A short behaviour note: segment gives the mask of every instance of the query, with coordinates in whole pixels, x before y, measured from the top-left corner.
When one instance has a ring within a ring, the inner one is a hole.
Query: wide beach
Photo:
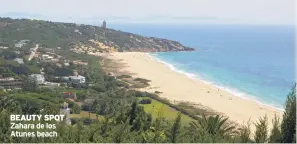
[[[106,54],[105,56],[110,59],[114,60],[125,65],[120,71],[126,71],[134,74],[134,76],[151,80],[150,87],[145,90],[152,92],[159,91],[163,93],[159,95],[173,101],[183,101],[190,102],[203,105],[207,108],[215,111],[229,117],[229,119],[240,124],[247,123],[250,119],[250,122],[255,122],[260,117],[267,115],[270,124],[271,124],[271,120],[274,116],[274,115],[282,117],[281,116],[282,111],[272,107],[258,103],[254,101],[242,98],[209,84],[207,84],[202,81],[198,79],[191,79],[184,75],[180,73],[176,72],[172,70],[164,64],[159,62],[145,53],[137,52],[126,52],[122,53],[116,53]]]

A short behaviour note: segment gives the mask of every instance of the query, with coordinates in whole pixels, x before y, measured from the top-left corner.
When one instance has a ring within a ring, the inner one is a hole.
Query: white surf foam
[[[160,59],[155,55],[157,54],[152,54],[146,53],[150,58],[155,60],[163,64],[167,67],[173,71],[180,73],[186,76],[191,79],[195,80],[199,80],[206,84],[211,85],[219,89],[221,89],[234,95],[235,96],[239,97],[246,100],[250,100],[262,105],[274,108],[279,110],[284,111],[284,109],[279,107],[274,104],[270,104],[263,102],[256,97],[258,96],[251,95],[243,92],[234,88],[229,87],[227,86],[223,86],[210,81],[208,81],[204,79],[200,76],[197,74],[186,72],[177,68],[177,67],[172,64],[171,64]]]

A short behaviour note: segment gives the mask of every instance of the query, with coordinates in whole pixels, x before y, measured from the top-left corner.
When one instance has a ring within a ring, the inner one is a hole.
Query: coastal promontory
[[[55,48],[70,49],[77,52],[93,53],[102,52],[112,52],[116,51],[121,52],[155,52],[178,51],[191,51],[195,49],[187,47],[176,41],[152,37],[147,37],[118,30],[110,29],[105,25],[104,27],[80,24],[68,23],[55,22],[38,20],[22,19],[0,18],[0,45],[6,45],[10,47],[14,47],[16,41],[27,40],[30,42],[25,46],[29,47],[33,47],[35,43],[40,43],[44,45],[44,47],[51,48]]]

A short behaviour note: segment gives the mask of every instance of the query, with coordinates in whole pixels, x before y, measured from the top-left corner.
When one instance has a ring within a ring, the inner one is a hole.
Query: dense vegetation
[[[226,124],[227,118],[219,116],[203,116],[187,125],[181,125],[182,113],[177,114],[174,121],[169,121],[160,114],[156,119],[152,119],[151,115],[145,112],[142,106],[139,105],[137,101],[128,102],[122,106],[122,108],[117,111],[110,112],[104,111],[105,115],[102,119],[91,119],[85,118],[73,121],[72,125],[67,125],[63,123],[58,124],[57,132],[59,133],[59,136],[54,138],[10,138],[10,132],[9,115],[17,113],[38,114],[45,112],[48,113],[58,113],[55,104],[62,100],[56,96],[56,92],[44,90],[34,93],[25,92],[1,93],[0,108],[1,112],[0,119],[0,141],[3,142],[86,142],[139,142],[151,143],[180,142],[249,142],[263,143],[267,142],[272,143],[289,143],[296,142],[296,95],[294,87],[288,96],[281,124],[277,117],[273,122],[273,129],[269,133],[267,126],[267,117],[260,118],[256,125],[256,133],[251,138],[251,131],[247,125],[237,130],[234,126]],[[94,104],[91,108],[96,108],[105,104]],[[39,110],[39,106],[43,108],[43,112]],[[119,97],[114,95],[114,98]],[[98,113],[101,113],[99,109]]]
[[[55,48],[60,47],[65,49],[72,48],[77,44],[81,44],[90,47],[96,47],[100,49],[95,43],[88,40],[94,40],[100,42],[109,47],[113,47],[118,51],[171,51],[194,50],[191,48],[186,47],[175,41],[150,37],[144,37],[142,36],[124,32],[111,29],[105,29],[97,26],[85,25],[79,25],[72,23],[64,23],[45,21],[38,20],[20,19],[0,18],[0,46],[5,45],[13,48],[15,43],[21,40],[31,40],[26,47],[33,47],[33,43],[40,43],[43,47]],[[103,47],[101,50],[104,51]]]

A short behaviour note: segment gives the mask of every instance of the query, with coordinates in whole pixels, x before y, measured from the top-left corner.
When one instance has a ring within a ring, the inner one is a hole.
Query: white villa
[[[67,81],[69,81],[75,83],[80,83],[81,84],[86,82],[85,77],[80,75],[76,75],[78,76],[73,76],[63,77],[61,78]]]
[[[44,75],[40,74],[31,74],[30,77],[31,78],[35,81],[36,81],[37,84],[41,84],[45,83],[45,79]]]

